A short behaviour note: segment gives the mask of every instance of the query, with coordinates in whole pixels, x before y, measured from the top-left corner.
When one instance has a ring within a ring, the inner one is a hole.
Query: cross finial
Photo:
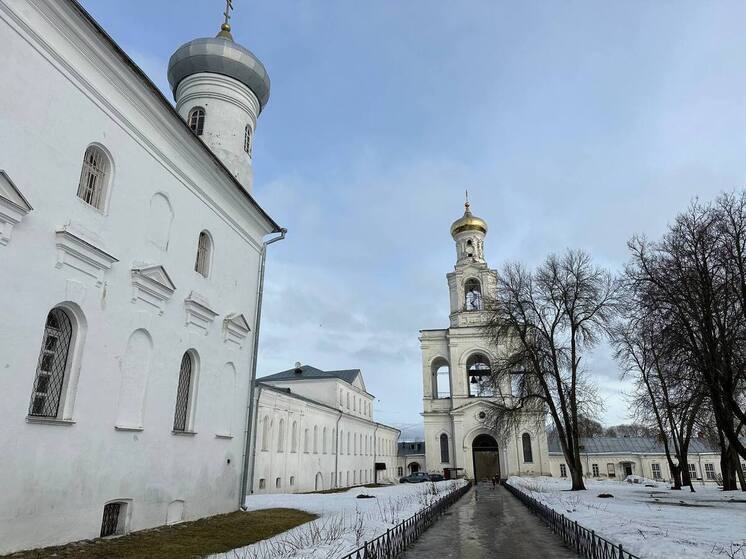
[[[224,18],[225,16],[224,25],[229,25],[229,21],[231,17],[231,12],[233,9],[233,0],[226,0],[226,8],[224,12]]]
[[[232,36],[230,32],[231,28],[229,21],[231,17],[231,13],[233,9],[233,0],[226,0],[226,7],[223,13],[224,17],[224,22],[221,26],[221,30],[217,36],[228,40],[232,40]]]
[[[468,193],[468,189],[466,189],[465,194],[465,207],[466,211],[469,211],[470,206]]]

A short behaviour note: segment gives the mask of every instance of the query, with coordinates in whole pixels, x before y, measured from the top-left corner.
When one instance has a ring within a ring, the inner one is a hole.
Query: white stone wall
[[[399,430],[374,422],[292,394],[258,386],[258,408],[255,460],[252,488],[253,493],[287,493],[306,492],[373,483],[376,479],[381,484],[395,481],[396,452]],[[328,389],[334,395],[339,387],[326,381],[304,380],[293,384],[308,386],[315,383]],[[375,473],[375,462],[386,463],[386,469]],[[339,385],[350,385],[338,380]]]
[[[156,94],[142,84],[94,29],[78,15],[71,2],[0,1],[0,72],[4,77],[0,93],[0,164],[34,208],[14,227],[10,241],[0,248],[1,273],[0,376],[0,470],[4,475],[0,512],[0,553],[99,536],[104,504],[117,499],[128,503],[126,530],[136,530],[237,509],[251,364],[251,335],[241,324],[254,325],[261,240],[273,227]],[[40,422],[27,417],[47,313],[55,306],[63,306],[75,321],[75,333],[58,420]],[[101,146],[111,158],[105,206],[101,212],[76,197],[84,152],[91,143]],[[172,434],[180,361],[187,350],[195,359],[187,434]],[[209,279],[194,272],[198,234],[205,229],[214,241]]]

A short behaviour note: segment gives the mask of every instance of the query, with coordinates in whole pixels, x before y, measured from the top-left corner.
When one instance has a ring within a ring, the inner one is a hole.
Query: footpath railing
[[[342,559],[392,559],[397,557],[443,514],[446,510],[466,493],[471,488],[471,482],[466,485],[449,493],[434,503],[418,512],[375,539],[364,543],[360,548],[342,557]]]
[[[554,533],[559,535],[567,545],[576,551],[579,555],[588,559],[640,559],[639,557],[624,550],[621,544],[615,544],[595,534],[595,531],[587,529],[573,521],[525,493],[505,482],[505,487],[528,507],[530,511],[537,515],[551,528]]]

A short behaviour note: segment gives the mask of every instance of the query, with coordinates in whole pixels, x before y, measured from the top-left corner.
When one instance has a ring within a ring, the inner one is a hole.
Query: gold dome
[[[465,206],[464,216],[454,222],[451,227],[451,235],[455,237],[458,234],[464,231],[479,231],[486,235],[488,228],[486,222],[480,218],[473,215],[470,210],[470,205],[467,199]]]

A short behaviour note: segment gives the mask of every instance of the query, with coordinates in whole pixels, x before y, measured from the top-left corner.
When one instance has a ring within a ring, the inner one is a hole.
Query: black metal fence
[[[431,505],[413,515],[377,538],[368,542],[356,550],[345,556],[341,559],[392,559],[397,557],[443,514],[446,510],[467,492],[471,486],[471,482],[464,486],[449,493]]]
[[[554,533],[559,535],[565,543],[577,552],[580,556],[590,559],[640,559],[639,557],[624,550],[622,545],[614,544],[599,536],[593,531],[585,528],[530,496],[505,482],[505,487],[528,507],[530,511],[537,515],[551,528]]]

